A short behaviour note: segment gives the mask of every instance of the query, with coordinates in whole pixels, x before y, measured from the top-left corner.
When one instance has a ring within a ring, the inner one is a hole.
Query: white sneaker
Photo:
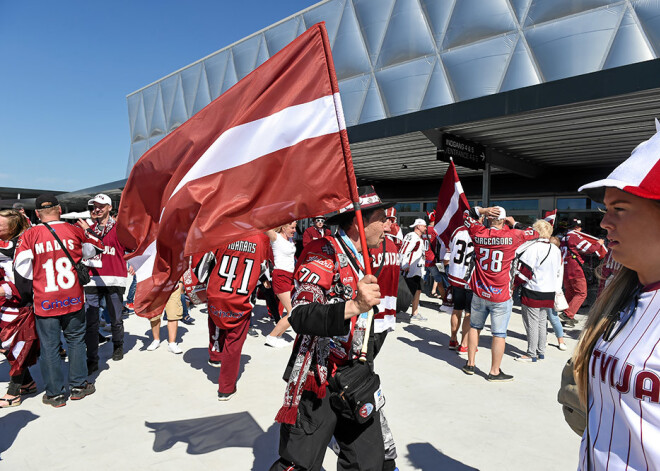
[[[567,347],[565,343],[559,343],[558,345],[558,349],[561,351],[566,351],[567,349]]]
[[[272,347],[277,348],[281,348],[286,347],[290,344],[286,340],[281,337],[277,337],[269,335],[266,337],[266,341],[265,344]]]
[[[184,352],[183,351],[178,345],[176,342],[169,342],[168,345],[168,350],[172,353],[177,354],[181,354]]]
[[[158,339],[154,340],[153,340],[151,344],[145,349],[148,351],[153,351],[157,349],[160,345],[161,341]]]

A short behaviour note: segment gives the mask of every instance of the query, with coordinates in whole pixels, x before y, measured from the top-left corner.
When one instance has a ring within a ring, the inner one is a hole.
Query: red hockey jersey
[[[593,236],[577,231],[569,231],[561,240],[560,248],[563,256],[564,264],[564,276],[566,279],[579,278],[584,278],[584,273],[581,266],[584,262],[583,256],[592,254],[596,254],[600,260],[607,254],[607,249]]]
[[[526,241],[539,238],[539,233],[532,229],[523,230],[512,229],[505,225],[501,229],[487,228],[471,217],[466,216],[465,224],[472,239],[474,247],[475,266],[470,279],[469,286],[476,296],[494,302],[505,302],[511,298],[511,266],[517,248]]]
[[[90,287],[111,287],[109,286],[125,287],[127,275],[127,266],[124,256],[126,250],[119,240],[117,234],[117,227],[113,220],[113,225],[106,234],[97,229],[98,223],[93,224],[91,228],[96,234],[104,234],[101,238],[105,247],[103,253],[93,258],[86,262],[90,269],[91,282],[85,286]]]
[[[207,295],[208,299],[208,312],[217,326],[228,329],[238,324],[241,318],[250,314],[254,306],[250,298],[257,285],[260,277],[268,268],[268,260],[272,260],[272,253],[269,238],[264,234],[257,234],[223,246],[211,254],[207,254],[198,266],[197,274],[201,282],[206,280],[208,275]]]
[[[58,316],[81,310],[84,305],[83,289],[79,282],[74,268],[58,242],[48,229],[42,223],[27,230],[18,240],[14,262],[17,286],[23,298],[25,282],[31,282],[35,314],[46,317]],[[49,223],[67,249],[76,264],[83,259],[88,259],[102,252],[104,247],[102,241],[78,227],[63,221],[54,221]]]
[[[328,228],[324,227],[320,230],[313,226],[308,227],[303,234],[302,241],[304,247],[314,240],[315,240],[330,236],[332,234]]]
[[[389,238],[385,238],[385,253],[382,245],[375,249],[369,249],[372,262],[372,271],[377,277],[381,295],[381,301],[378,307],[379,312],[374,317],[374,332],[377,333],[394,330],[396,322],[396,307],[400,270],[399,254],[396,245]]]

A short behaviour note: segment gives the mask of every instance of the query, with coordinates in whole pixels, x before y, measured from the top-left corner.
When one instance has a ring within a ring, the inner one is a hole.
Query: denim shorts
[[[507,327],[511,316],[513,302],[512,299],[502,302],[497,303],[480,298],[475,294],[472,299],[471,308],[470,327],[480,330],[483,329],[486,320],[489,314],[491,315],[491,332],[494,337],[506,338]]]

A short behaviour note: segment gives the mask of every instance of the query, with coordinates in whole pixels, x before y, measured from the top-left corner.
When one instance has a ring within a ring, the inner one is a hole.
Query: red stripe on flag
[[[455,229],[463,224],[464,216],[464,211],[469,210],[469,204],[465,196],[453,162],[450,160],[450,164],[444,177],[440,189],[435,212],[435,220],[434,231],[448,248],[451,236]]]
[[[213,250],[218,246],[248,235],[298,219],[337,210],[357,198],[357,189],[327,36],[323,23],[314,26],[149,150],[134,166],[124,191],[118,219],[118,233],[123,245],[136,251],[127,257],[137,268],[136,312],[145,317],[159,315],[185,268],[185,256]]]

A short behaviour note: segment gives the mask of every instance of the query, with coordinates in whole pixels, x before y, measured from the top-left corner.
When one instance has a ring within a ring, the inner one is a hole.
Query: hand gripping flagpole
[[[365,270],[365,276],[372,274],[371,262],[367,244],[366,237],[361,209],[359,202],[354,202],[354,205],[360,240],[364,262]],[[374,309],[370,308],[367,314],[367,320],[365,328],[364,337],[361,352],[359,358],[359,362],[366,362],[367,356],[368,346],[371,328],[373,321]]]

